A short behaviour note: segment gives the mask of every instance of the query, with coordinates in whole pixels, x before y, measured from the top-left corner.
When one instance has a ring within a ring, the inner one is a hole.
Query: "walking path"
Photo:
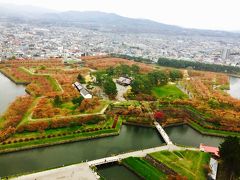
[[[217,178],[217,173],[218,165],[218,161],[212,158],[211,157],[209,164],[209,166],[211,170],[210,175],[213,180],[216,180]]]
[[[158,131],[161,135],[166,143],[169,145],[173,144],[169,137],[165,131],[159,123],[155,121],[154,124]]]
[[[181,91],[187,95],[188,95],[189,99],[193,99],[193,95],[190,93],[192,92],[190,92],[182,86],[179,84],[178,84],[175,86],[181,90]]]
[[[117,100],[120,101],[126,101],[126,98],[125,100],[124,95],[130,88],[130,86],[123,86],[117,83],[115,78],[114,81],[116,85],[118,93],[116,97]]]
[[[109,163],[114,162],[116,162],[129,157],[144,157],[148,154],[165,150],[171,151],[178,150],[194,150],[198,151],[200,149],[194,148],[190,148],[180,147],[172,144],[168,144],[170,145],[161,146],[153,148],[136,151],[117,155],[116,156],[108,157],[91,161],[74,165],[59,168],[51,170],[41,172],[27,175],[19,176],[21,177],[14,178],[14,180],[46,180],[50,179],[55,180],[59,179],[64,180],[94,180],[99,179],[99,177],[96,172],[93,171],[90,167]]]
[[[55,180],[94,180],[99,179],[99,176],[91,169],[87,163],[80,163],[82,164],[73,165],[55,169],[27,175],[21,176],[13,179],[16,180],[50,180],[48,179]]]
[[[109,163],[119,161],[123,159],[125,159],[129,157],[144,157],[148,154],[165,150],[171,151],[184,150],[200,150],[196,148],[190,148],[180,147],[172,144],[168,144],[170,145],[161,146],[153,148],[141,150],[127,153],[114,156],[91,161],[88,162],[89,166],[95,166]]]

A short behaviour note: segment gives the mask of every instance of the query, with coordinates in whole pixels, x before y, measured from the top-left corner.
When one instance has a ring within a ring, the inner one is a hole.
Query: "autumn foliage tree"
[[[163,120],[164,116],[164,113],[160,111],[156,112],[154,114],[155,121],[156,120],[158,121]]]
[[[79,109],[81,112],[93,109],[100,104],[99,99],[95,97],[91,99],[85,99],[82,101],[80,107],[79,105]]]

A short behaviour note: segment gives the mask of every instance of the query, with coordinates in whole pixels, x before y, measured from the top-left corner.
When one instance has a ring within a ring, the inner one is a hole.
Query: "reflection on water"
[[[231,76],[230,79],[230,90],[228,92],[231,96],[235,98],[240,99],[240,78],[234,77]]]
[[[214,146],[218,147],[219,145],[223,140],[223,138],[219,137],[218,137],[203,135],[198,132],[189,126],[187,125],[180,125],[182,126],[172,127],[166,128],[166,131],[172,141],[177,144],[189,146],[199,147],[200,143],[203,143],[207,145]]]
[[[106,164],[108,165],[103,165],[100,167],[98,167],[98,173],[107,180],[139,180],[141,179],[132,172],[125,167],[120,165],[114,164],[115,165],[110,165]]]

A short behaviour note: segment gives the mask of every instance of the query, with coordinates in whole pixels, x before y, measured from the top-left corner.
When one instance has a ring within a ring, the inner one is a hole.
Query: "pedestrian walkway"
[[[154,124],[158,131],[161,135],[166,143],[166,144],[171,145],[169,144],[173,144],[169,137],[165,131],[159,123],[155,121]]]
[[[129,157],[144,157],[148,154],[165,150],[171,151],[184,150],[200,150],[196,148],[186,148],[177,146],[173,144],[168,144],[170,145],[161,146],[153,148],[146,149],[132,152],[122,154],[110,157],[108,157],[96,160],[90,161],[88,163],[89,166],[95,166],[109,163],[114,162],[120,161]]]
[[[28,175],[24,175],[13,179],[16,180],[48,180],[50,176],[51,178],[49,179],[54,180],[60,179],[63,180],[77,180],[81,179],[86,180],[95,180],[100,178],[90,167],[109,163],[114,162],[120,161],[129,157],[144,157],[148,154],[165,150],[171,151],[184,150],[195,150],[199,151],[199,149],[195,148],[188,148],[177,146],[173,144],[168,144],[170,145],[160,146],[158,147],[141,150],[136,151],[117,155],[115,156],[103,158],[87,162],[88,163],[82,163],[74,165],[59,168],[51,170],[41,172]]]
[[[55,180],[95,180],[99,179],[99,176],[91,169],[87,163],[82,163],[80,164],[79,164],[68,166],[50,170],[45,171],[37,173],[26,175],[21,176],[16,178],[13,179],[15,180],[50,180],[48,179]]]

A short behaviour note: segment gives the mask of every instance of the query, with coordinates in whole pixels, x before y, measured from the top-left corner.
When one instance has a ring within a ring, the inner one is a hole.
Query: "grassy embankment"
[[[153,158],[159,161],[175,171],[181,175],[186,177],[190,180],[194,180],[196,179],[201,180],[205,180],[206,178],[205,166],[207,167],[209,163],[210,157],[210,155],[206,153],[202,152],[195,151],[191,151],[185,150],[187,151],[175,151],[171,152],[167,151],[163,151],[150,154]]]
[[[214,129],[207,128],[203,125],[206,124],[207,126],[208,124],[211,125],[215,126],[216,128],[220,126],[217,126],[212,123],[210,123],[203,119],[208,118],[212,115],[200,112],[196,109],[192,107],[188,106],[184,106],[185,109],[187,109],[197,115],[200,119],[196,117],[195,120],[196,120],[202,124],[203,122],[201,121],[204,121],[204,124],[200,125],[193,121],[188,121],[188,125],[189,125],[196,130],[202,134],[216,136],[226,137],[229,136],[240,136],[240,133],[238,132],[227,131]]]
[[[134,157],[130,157],[126,159],[125,159],[122,161],[123,165],[124,165],[139,176],[143,178],[143,179],[152,180],[167,179],[166,174],[160,171],[145,160],[141,158]]]
[[[31,82],[28,82],[22,79],[15,78],[15,77],[11,75],[3,69],[0,69],[0,72],[3,74],[13,82],[16,84],[20,84],[25,85],[29,84]]]
[[[200,125],[198,124],[192,120],[189,119],[186,123],[193,128],[202,134],[206,135],[215,136],[225,137],[230,136],[240,136],[240,133],[238,132],[226,131],[222,130],[212,129],[205,127],[205,125],[215,125],[212,123],[210,123],[205,120],[207,118],[211,117],[211,115],[209,114],[203,113],[199,111],[193,107],[185,105],[171,105],[165,106],[167,105],[162,105],[158,107],[161,109],[167,107],[172,107],[187,110],[191,112],[195,115],[193,119],[202,124]],[[220,126],[214,126],[217,128]],[[173,125],[175,124],[170,124]]]
[[[57,81],[57,80],[52,77],[51,76],[46,74],[47,75],[36,74],[32,72],[24,67],[20,67],[20,70],[32,76],[44,76],[50,83],[54,91],[63,91],[60,85]]]
[[[17,133],[15,134],[10,138],[7,140],[13,142],[10,144],[0,145],[0,153],[9,152],[40,147],[48,146],[57,144],[61,144],[69,142],[73,142],[81,140],[90,139],[109,136],[113,135],[117,135],[120,133],[120,129],[122,124],[122,120],[120,117],[117,125],[114,129],[112,128],[107,128],[105,129],[102,127],[111,127],[113,123],[113,119],[110,119],[103,123],[95,124],[86,124],[86,125],[70,127],[54,129],[49,129],[42,132],[31,132]],[[26,139],[22,142],[21,142],[13,143],[15,142],[13,141],[19,139]],[[94,131],[88,131],[88,129],[95,129],[98,128],[102,128],[104,129]],[[30,139],[32,138],[33,140]],[[25,140],[28,139],[27,141]]]
[[[191,121],[187,123],[189,124],[187,125],[189,125],[196,130],[202,134],[206,135],[215,136],[227,137],[228,136],[236,136],[240,137],[240,133],[238,132],[225,131],[212,129],[205,128],[202,126],[201,126],[198,124],[192,121]]]

